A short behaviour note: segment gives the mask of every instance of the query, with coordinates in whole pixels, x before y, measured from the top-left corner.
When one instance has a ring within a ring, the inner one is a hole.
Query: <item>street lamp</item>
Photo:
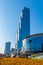
[[[32,50],[31,46],[32,40],[29,40],[30,46],[30,52]]]

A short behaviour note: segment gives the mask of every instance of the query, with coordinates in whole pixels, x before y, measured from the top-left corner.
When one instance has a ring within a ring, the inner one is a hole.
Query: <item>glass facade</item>
[[[10,50],[11,42],[6,42],[5,47],[5,53],[3,54],[8,55],[10,54]]]
[[[21,23],[20,24],[19,33],[18,31],[19,37],[17,45],[17,48],[20,49],[21,49],[22,45],[22,41],[26,36],[30,35],[30,9],[24,7],[24,9],[22,11],[22,15],[20,17]]]
[[[22,47],[22,51],[24,49],[26,51],[43,51],[43,34],[37,34],[39,35],[35,34],[37,35],[31,35],[23,40]]]

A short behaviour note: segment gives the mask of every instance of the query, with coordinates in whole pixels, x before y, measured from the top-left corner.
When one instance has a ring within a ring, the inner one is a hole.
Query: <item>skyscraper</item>
[[[10,53],[11,42],[6,42],[5,46],[5,50],[4,54],[7,55],[11,54]]]
[[[20,18],[20,22],[18,32],[18,40],[17,45],[17,49],[20,50],[22,46],[22,41],[25,37],[30,35],[30,9],[29,9],[25,7],[24,8],[22,11]]]

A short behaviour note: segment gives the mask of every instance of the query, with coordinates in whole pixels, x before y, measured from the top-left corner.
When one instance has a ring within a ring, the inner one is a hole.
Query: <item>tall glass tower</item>
[[[5,46],[5,50],[4,54],[7,55],[11,54],[10,53],[11,42],[6,42]]]
[[[19,28],[18,31],[19,29],[18,35],[19,40],[18,38],[17,48],[19,50],[21,50],[22,45],[22,41],[25,37],[30,35],[30,9],[29,9],[25,7],[24,8],[22,11],[22,12],[20,16],[20,21]]]

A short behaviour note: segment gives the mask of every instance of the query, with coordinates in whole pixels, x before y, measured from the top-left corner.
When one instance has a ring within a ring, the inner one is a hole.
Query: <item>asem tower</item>
[[[22,41],[25,37],[30,35],[30,9],[25,7],[24,8],[21,13],[20,18],[20,20],[18,32],[18,36],[16,37],[18,37],[17,44],[17,49],[20,50],[21,50],[22,45]]]

